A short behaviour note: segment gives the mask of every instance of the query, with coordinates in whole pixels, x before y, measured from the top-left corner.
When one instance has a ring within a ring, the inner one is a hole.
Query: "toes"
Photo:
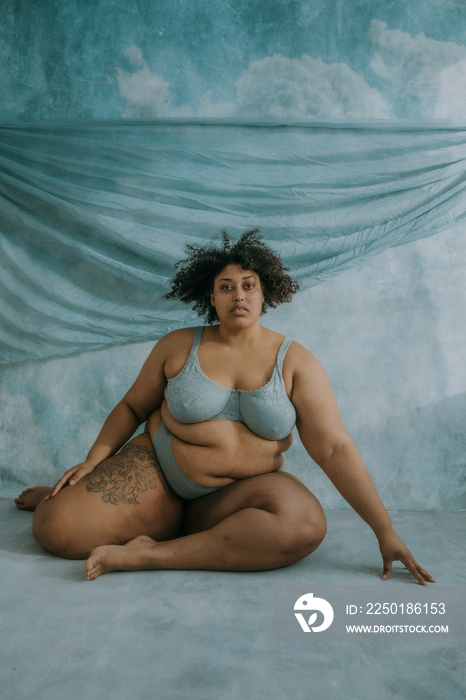
[[[31,492],[33,490],[32,488],[28,488],[28,489],[22,491],[20,495],[17,498],[16,497],[14,502],[17,504],[23,504],[24,502],[24,498],[26,498],[27,494]]]
[[[97,565],[92,565],[87,568],[86,569],[86,579],[89,580],[94,580],[102,573],[101,568],[96,564]]]

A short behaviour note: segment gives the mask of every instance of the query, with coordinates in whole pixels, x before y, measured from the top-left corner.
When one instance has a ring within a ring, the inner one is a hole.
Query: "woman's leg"
[[[99,547],[93,551],[86,565],[86,577],[92,580],[105,572],[117,570],[162,569],[190,569],[251,571],[277,568],[294,563],[307,556],[318,547],[326,532],[326,521],[320,504],[310,491],[295,477],[284,472],[273,472],[238,481],[186,505],[182,537],[166,542],[156,542],[147,537],[139,537],[122,547]]]
[[[67,486],[52,499],[41,501],[35,510],[33,522],[33,534],[37,542],[50,552],[68,558],[86,558],[95,547],[105,544],[123,544],[141,534],[160,540],[166,540],[179,535],[183,514],[183,502],[169,487],[160,469],[149,434],[145,433],[129,441],[118,454],[105,460],[89,475],[73,486]]]

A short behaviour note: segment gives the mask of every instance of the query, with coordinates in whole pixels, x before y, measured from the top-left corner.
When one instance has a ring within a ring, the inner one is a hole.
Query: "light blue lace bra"
[[[218,384],[205,375],[200,365],[197,351],[202,337],[203,327],[196,327],[194,335],[193,344],[188,358],[182,370],[173,378],[168,378],[164,394],[171,415],[180,422],[189,424],[218,419],[227,419],[244,423],[251,431],[264,438],[272,440],[284,438],[290,433],[296,422],[296,411],[286,393],[282,372],[284,358],[292,339],[286,337],[280,346],[272,377],[266,385],[254,391],[233,390]]]

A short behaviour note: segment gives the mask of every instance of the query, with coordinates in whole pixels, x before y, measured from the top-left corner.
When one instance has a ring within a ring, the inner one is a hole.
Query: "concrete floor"
[[[61,699],[112,700],[153,699],[169,700],[304,699],[348,700],[422,698],[462,700],[466,695],[464,638],[439,637],[416,641],[394,636],[337,642],[288,642],[274,641],[274,592],[277,586],[292,584],[302,587],[302,592],[329,585],[394,587],[409,590],[414,599],[422,590],[398,565],[389,583],[380,582],[381,564],[376,540],[369,529],[352,511],[328,511],[329,532],[320,549],[304,561],[285,569],[256,573],[182,572],[177,571],[113,573],[87,583],[83,576],[83,562],[63,560],[46,553],[35,544],[30,533],[32,513],[17,511],[10,499],[0,497],[1,557],[0,582],[1,638],[0,697],[4,700]],[[464,546],[466,530],[466,512],[393,512],[394,525],[422,565],[443,584],[464,586]]]

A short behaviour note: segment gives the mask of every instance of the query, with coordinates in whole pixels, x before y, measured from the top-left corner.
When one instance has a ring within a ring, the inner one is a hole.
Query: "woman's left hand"
[[[406,546],[393,529],[392,531],[379,537],[379,545],[384,565],[382,580],[387,580],[391,573],[393,561],[400,561],[420,584],[426,586],[428,581],[435,582],[434,578],[418,564]]]

